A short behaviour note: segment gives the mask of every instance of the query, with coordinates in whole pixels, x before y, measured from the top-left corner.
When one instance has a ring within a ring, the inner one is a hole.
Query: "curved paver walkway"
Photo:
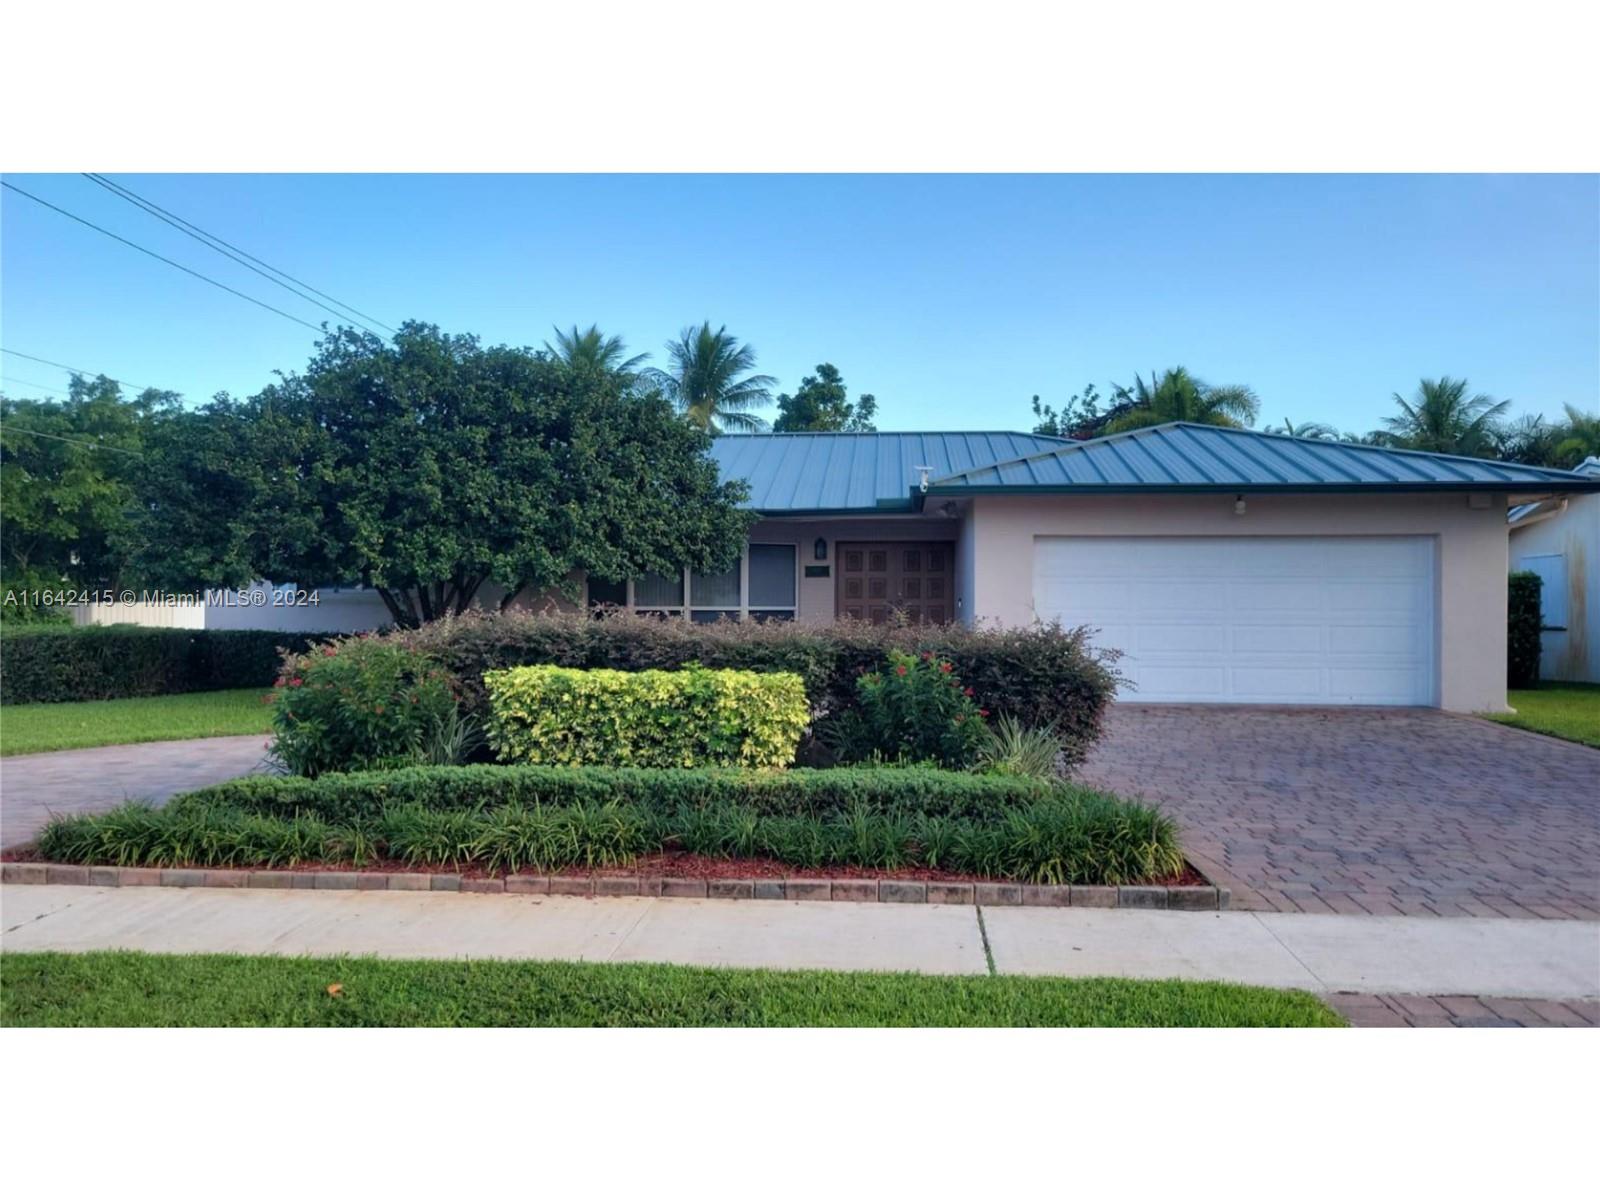
[[[0,847],[9,848],[31,841],[53,813],[103,812],[131,799],[161,802],[180,792],[260,770],[264,765],[266,737],[260,734],[111,746],[0,758]]]
[[[1113,705],[1104,736],[1078,774],[1086,783],[1159,802],[1179,820],[1196,863],[1234,888],[1234,907],[1293,912],[1600,919],[1600,751],[1477,719],[1419,709],[1286,709]]]

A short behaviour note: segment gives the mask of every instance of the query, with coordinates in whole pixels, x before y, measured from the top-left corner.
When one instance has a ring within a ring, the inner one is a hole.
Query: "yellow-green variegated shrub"
[[[483,677],[490,708],[488,739],[502,761],[539,764],[651,767],[731,766],[776,768],[791,765],[810,712],[800,675],[691,667],[678,670],[625,671],[544,666],[527,666],[486,672]]]

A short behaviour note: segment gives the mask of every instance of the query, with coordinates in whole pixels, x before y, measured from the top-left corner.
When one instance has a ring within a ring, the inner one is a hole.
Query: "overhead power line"
[[[343,321],[353,320],[375,336],[382,337],[367,321],[395,333],[392,327],[267,263],[135,193],[130,189],[96,173],[84,172],[86,178],[206,246]],[[341,312],[315,297],[320,296],[348,312]]]
[[[28,354],[8,348],[0,347],[0,352],[34,362],[58,368],[88,378],[102,377],[122,387],[136,389],[140,391],[171,391],[171,389],[159,388],[138,385],[125,380],[117,379],[103,373],[75,367],[59,362]]]
[[[325,329],[229,286],[102,227],[41,198],[5,180],[0,180],[0,187],[13,191],[39,204],[181,271],[321,335],[326,333]]]
[[[0,427],[6,432],[17,433],[54,440],[95,449],[143,457],[140,451],[77,439],[16,426],[15,421]]]
[[[63,389],[52,385],[48,385],[11,376],[8,380],[10,384],[64,395],[68,393]]]

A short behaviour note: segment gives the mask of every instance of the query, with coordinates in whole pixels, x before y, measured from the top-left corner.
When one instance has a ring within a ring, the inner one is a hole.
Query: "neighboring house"
[[[709,621],[722,617],[826,623],[838,618],[1025,625],[1039,618],[1095,628],[1095,643],[1123,651],[1120,668],[1134,686],[1122,698],[1155,702],[1434,706],[1463,712],[1505,709],[1507,506],[1592,498],[1600,479],[1566,471],[1178,423],[1079,442],[1008,432],[725,435],[711,449],[725,477],[747,480],[759,519],[737,564],[719,575],[678,574],[624,582],[578,581],[583,601]]]
[[[1543,631],[1540,672],[1543,679],[1600,683],[1600,494],[1554,496],[1511,508],[1509,515],[1511,569],[1535,571],[1541,578]],[[1600,458],[1590,457],[1577,467],[1575,472],[1600,481]]]

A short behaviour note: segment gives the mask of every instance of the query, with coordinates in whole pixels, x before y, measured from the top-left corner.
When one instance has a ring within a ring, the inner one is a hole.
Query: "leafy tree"
[[[1477,457],[1493,456],[1499,432],[1498,424],[1509,408],[1510,401],[1497,401],[1485,394],[1467,395],[1467,380],[1443,376],[1436,380],[1422,379],[1413,400],[1408,401],[1397,393],[1392,397],[1400,410],[1399,414],[1385,419],[1386,431],[1392,445],[1402,448]]]
[[[842,375],[831,363],[818,364],[816,375],[804,377],[795,395],[781,394],[777,399],[779,415],[773,425],[774,432],[870,432],[875,430],[876,399],[872,394],[862,394],[856,402],[850,403]]]
[[[1105,425],[1105,432],[1112,433],[1179,421],[1245,429],[1255,422],[1260,403],[1251,389],[1242,385],[1214,386],[1195,378],[1183,366],[1164,371],[1159,377],[1153,372],[1149,385],[1137,374],[1133,387],[1118,386],[1115,399],[1129,406]]]
[[[1501,425],[1495,432],[1494,455],[1503,461],[1536,465],[1556,465],[1556,447],[1563,434],[1563,426],[1548,423],[1541,414],[1525,414],[1515,420]]]
[[[753,347],[740,343],[722,327],[713,333],[708,321],[697,327],[687,327],[667,348],[672,370],[648,369],[644,377],[678,405],[695,427],[717,434],[727,429],[748,432],[763,429],[767,423],[749,410],[772,403],[771,389],[777,381],[768,375],[753,374],[757,359]]]
[[[1073,394],[1058,411],[1048,404],[1043,404],[1038,394],[1032,397],[1032,409],[1035,419],[1032,432],[1038,435],[1076,439],[1080,440],[1099,436],[1109,422],[1132,408],[1131,402],[1115,402],[1102,409],[1105,402],[1094,384],[1088,383],[1080,393]]]
[[[596,324],[581,333],[575,324],[569,332],[555,328],[556,345],[546,342],[545,349],[553,357],[572,366],[585,367],[631,377],[637,374],[649,357],[647,353],[627,357],[625,344],[620,337],[603,335]]]
[[[102,376],[91,381],[74,375],[65,401],[0,398],[0,567],[7,590],[115,587],[124,574],[123,540],[136,503],[134,481],[146,425],[152,413],[176,400],[171,394],[151,391],[127,400],[116,383]],[[23,609],[14,609],[7,617],[23,617]]]
[[[721,570],[738,555],[750,522],[743,484],[720,482],[706,432],[682,421],[659,393],[633,394],[620,376],[582,369],[524,350],[484,345],[411,321],[389,342],[344,328],[324,339],[304,373],[289,375],[243,403],[223,397],[199,413],[179,414],[158,425],[142,520],[144,565],[171,586],[232,585],[262,577],[308,584],[355,581],[377,588],[396,623],[407,627],[470,607],[482,584],[492,580],[519,590],[563,587],[577,569],[611,580],[682,569]]]

